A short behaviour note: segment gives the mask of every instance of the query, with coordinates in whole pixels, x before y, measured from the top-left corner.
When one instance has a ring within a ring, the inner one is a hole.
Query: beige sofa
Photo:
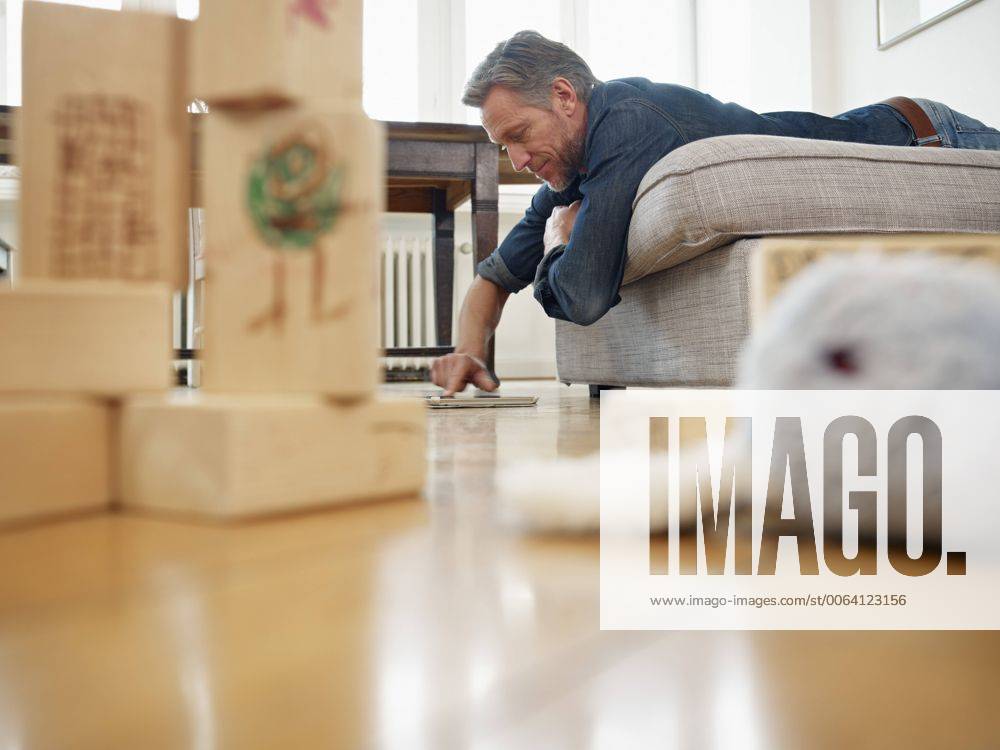
[[[646,174],[634,200],[621,302],[592,327],[556,322],[557,373],[562,382],[622,386],[730,386],[735,376],[738,356],[749,331],[751,260],[763,237],[826,234],[1000,232],[1000,152],[875,146],[766,136],[728,136],[696,141],[667,155]]]

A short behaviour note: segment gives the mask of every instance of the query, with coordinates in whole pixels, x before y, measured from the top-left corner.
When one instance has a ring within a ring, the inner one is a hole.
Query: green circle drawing
[[[268,245],[283,249],[304,250],[311,249],[319,237],[333,227],[342,208],[340,195],[343,181],[343,168],[332,163],[330,152],[322,133],[317,127],[303,127],[287,135],[268,147],[251,166],[247,183],[247,202],[250,215],[258,232]]]

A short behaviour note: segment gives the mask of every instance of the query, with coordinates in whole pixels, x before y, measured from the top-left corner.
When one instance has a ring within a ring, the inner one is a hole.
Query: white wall
[[[697,87],[725,101],[735,101],[757,111],[800,109],[831,115],[897,95],[934,99],[995,126],[1000,120],[1000,0],[983,0],[885,50],[877,50],[876,0],[697,0]]]
[[[896,95],[934,99],[996,127],[1000,117],[1000,0],[983,0],[883,51],[877,49],[875,0],[813,0],[830,5],[830,23],[814,30],[813,48],[826,45],[829,51],[827,63],[836,74],[820,84],[814,93],[816,102],[823,105],[824,114],[832,114]]]
[[[505,306],[502,323],[496,335],[496,372],[501,377],[556,377],[555,350],[555,321],[547,316],[533,295],[533,286],[529,286],[518,293],[510,296]],[[500,215],[499,237],[503,238],[523,216],[524,208],[519,211],[503,211]],[[456,228],[464,232],[470,218],[468,214],[459,214],[456,221]],[[471,255],[465,257],[469,264],[459,272],[463,281],[472,277]],[[465,286],[456,283],[456,292],[461,286],[463,299]],[[461,301],[456,300],[456,314]],[[468,232],[471,244],[471,227]]]

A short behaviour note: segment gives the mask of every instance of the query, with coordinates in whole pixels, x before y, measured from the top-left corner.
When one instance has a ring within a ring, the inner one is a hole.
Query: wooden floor
[[[427,496],[224,528],[126,515],[97,516],[0,534],[0,748],[140,749],[163,748],[614,748],[994,748],[1000,746],[1000,633],[638,633],[598,631],[597,539],[529,538],[497,522],[494,468],[528,457],[580,454],[597,448],[598,407],[581,387],[515,382],[504,390],[541,394],[537,408],[431,413]]]

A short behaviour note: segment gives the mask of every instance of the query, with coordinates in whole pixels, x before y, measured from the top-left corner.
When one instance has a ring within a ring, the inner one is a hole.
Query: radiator
[[[432,347],[438,344],[435,324],[434,297],[433,237],[429,233],[387,234],[382,243],[379,262],[380,266],[379,344],[381,348]],[[174,301],[174,347],[182,352],[200,349],[204,262],[202,256],[202,209],[192,209],[190,213],[190,258],[194,271],[189,288],[183,293],[178,293]],[[432,357],[382,357],[389,379],[426,380]],[[198,386],[199,375],[197,362],[186,361],[182,363],[186,371],[185,383]]]
[[[382,247],[380,261],[380,344],[382,348],[425,347],[437,345],[434,309],[434,288],[433,240],[430,233],[393,234],[385,235]],[[386,371],[398,377],[410,374],[416,379],[429,367],[431,359],[424,357],[415,358],[385,357]]]

